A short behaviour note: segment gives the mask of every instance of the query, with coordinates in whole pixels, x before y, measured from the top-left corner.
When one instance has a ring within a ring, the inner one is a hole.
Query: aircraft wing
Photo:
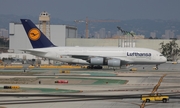
[[[126,57],[118,56],[119,57],[111,56],[113,57],[107,56],[102,56],[104,55],[100,56],[102,55],[96,55],[82,54],[69,54],[65,56],[70,56],[74,58],[82,59],[83,60],[87,60],[91,57],[100,57],[110,59],[117,59],[121,60],[122,64],[124,64],[125,65],[126,64],[130,64],[134,62]]]

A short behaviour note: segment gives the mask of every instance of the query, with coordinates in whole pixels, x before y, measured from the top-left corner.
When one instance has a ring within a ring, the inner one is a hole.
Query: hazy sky
[[[51,14],[51,17],[58,18],[60,19],[69,21],[79,19],[85,19],[87,15],[90,19],[120,19],[118,20],[132,19],[180,19],[180,0],[0,0],[0,14],[6,14],[25,15],[38,16],[42,11],[46,11]]]

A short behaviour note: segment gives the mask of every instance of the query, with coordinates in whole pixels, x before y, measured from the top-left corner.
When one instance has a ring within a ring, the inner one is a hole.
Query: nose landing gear
[[[156,65],[155,70],[158,70],[158,65]]]

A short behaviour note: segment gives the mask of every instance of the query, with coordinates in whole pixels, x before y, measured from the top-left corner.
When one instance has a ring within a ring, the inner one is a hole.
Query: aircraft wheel
[[[163,99],[163,103],[166,103],[167,101],[167,99]]]
[[[87,69],[90,69],[90,66],[87,66]]]
[[[146,102],[150,102],[150,99],[146,99]]]
[[[94,69],[102,69],[102,66],[94,66]]]

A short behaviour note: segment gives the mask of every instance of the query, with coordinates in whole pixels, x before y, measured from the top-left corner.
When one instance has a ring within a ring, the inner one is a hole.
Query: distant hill
[[[114,34],[118,31],[116,27],[119,26],[128,31],[133,31],[137,34],[141,34],[146,36],[148,39],[150,36],[150,32],[155,32],[157,37],[160,38],[164,33],[165,35],[165,30],[173,30],[175,35],[180,35],[180,21],[176,20],[158,20],[140,19],[134,19],[130,20],[123,20],[119,22],[102,22],[95,22],[97,23],[90,22],[89,24],[89,28],[90,34],[94,35],[94,32],[98,32],[101,28],[105,28],[106,32],[110,30],[112,34]],[[38,16],[36,17],[25,15],[25,16],[7,15],[0,15],[0,28],[4,28],[9,29],[9,23],[12,22],[19,22],[20,24],[20,19],[23,18],[27,18],[32,20],[33,22],[38,23]],[[60,19],[56,18],[51,18],[51,24],[63,24],[77,26],[78,28],[78,33],[82,35],[84,35],[85,29],[85,23],[79,23],[77,24],[73,21],[64,21]]]

